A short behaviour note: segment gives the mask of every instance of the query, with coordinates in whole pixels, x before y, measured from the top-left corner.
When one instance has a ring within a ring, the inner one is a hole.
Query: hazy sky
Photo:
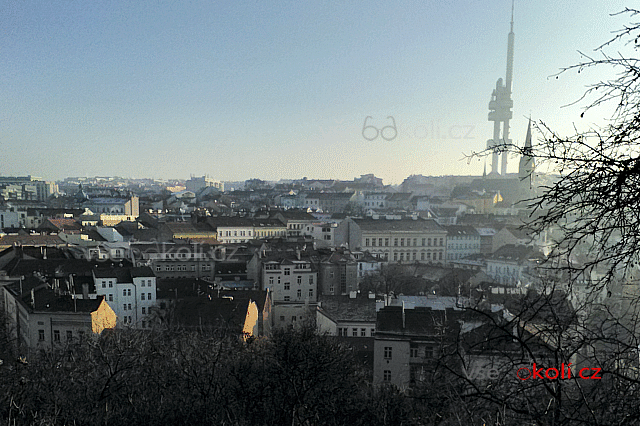
[[[390,183],[400,183],[407,175],[482,174],[482,162],[467,163],[462,156],[484,148],[493,131],[487,119],[488,102],[497,79],[505,75],[511,0],[407,1],[382,2],[346,1],[316,2],[298,1],[174,1],[0,0],[0,175],[37,175],[49,180],[72,176],[118,175],[128,177],[187,178],[191,173],[226,180],[297,178],[301,177],[349,179],[370,172]],[[601,119],[595,111],[580,120],[578,107],[560,108],[580,97],[586,84],[614,74],[570,73],[556,79],[549,76],[580,59],[577,50],[590,52],[629,20],[608,15],[623,9],[626,2],[595,0],[516,0],[512,138],[522,144],[529,115],[565,132]],[[362,136],[365,117],[377,129],[397,123],[397,138],[390,128],[371,142]],[[510,161],[510,171],[517,171],[517,160]]]

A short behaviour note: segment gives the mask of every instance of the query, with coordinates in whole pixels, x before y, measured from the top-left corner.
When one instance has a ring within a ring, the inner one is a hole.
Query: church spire
[[[535,168],[535,161],[533,155],[532,143],[531,122],[531,118],[529,118],[528,128],[522,153],[519,164],[519,178],[523,181],[528,181],[530,187],[532,186],[533,172]]]

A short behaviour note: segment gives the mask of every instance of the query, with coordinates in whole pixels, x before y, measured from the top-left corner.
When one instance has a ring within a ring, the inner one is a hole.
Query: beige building
[[[208,223],[216,230],[217,240],[223,243],[244,243],[252,239],[271,238],[284,238],[287,234],[287,227],[280,219],[263,219],[251,218],[229,217],[216,217],[208,219]]]
[[[271,319],[271,325],[277,327],[294,326],[311,320],[315,315],[318,293],[318,271],[312,264],[310,260],[293,257],[273,256],[262,261],[262,277],[263,289],[270,291],[273,304]]]
[[[413,218],[401,218],[397,216],[390,216],[380,217],[374,216],[366,219],[356,219],[350,218],[340,223],[336,231],[336,244],[347,244],[351,250],[368,250],[372,255],[389,262],[412,262],[417,261],[444,264],[446,260],[446,245],[447,231],[433,219]]]
[[[62,349],[72,343],[80,341],[83,337],[91,333],[100,334],[104,329],[116,327],[116,314],[105,301],[104,297],[99,297],[95,299],[76,299],[69,295],[58,295],[44,283],[21,294],[20,286],[18,282],[9,286],[5,286],[3,295],[8,322],[8,332],[17,342],[19,347],[35,350],[49,350]]]

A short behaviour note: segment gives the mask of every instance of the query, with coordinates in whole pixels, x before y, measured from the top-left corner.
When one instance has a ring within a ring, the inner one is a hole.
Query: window
[[[426,347],[425,350],[425,358],[434,358],[434,349],[431,347]]]
[[[371,336],[373,337],[375,334],[375,328],[371,328],[370,333]]]
[[[394,246],[398,246],[398,238],[394,238]]]
[[[290,296],[286,295],[284,297],[284,301],[290,301]]]
[[[147,293],[147,300],[152,300],[152,293]]]
[[[145,287],[145,280],[142,280],[141,283],[141,287]]]
[[[113,281],[110,280],[108,283],[108,287],[111,288],[113,287]]]
[[[392,359],[392,347],[384,347],[384,359]]]
[[[127,296],[127,294],[126,289],[123,289],[123,296]]]
[[[141,293],[141,300],[144,301],[145,299],[145,293]]]
[[[310,275],[309,278],[309,284],[313,284],[313,275]]]
[[[427,241],[427,246],[431,246],[432,244],[431,238],[428,238]]]
[[[44,341],[45,339],[45,330],[44,330],[40,329],[42,330],[38,330],[39,340],[40,341]]]
[[[332,282],[329,287],[329,293],[332,294],[334,293],[334,286]]]
[[[366,337],[366,328],[361,328],[360,332],[360,336],[362,337]]]
[[[297,292],[297,297],[298,299],[302,297],[301,294],[302,294],[301,289],[298,289]]]
[[[404,246],[404,238],[400,238],[400,245],[401,247]]]
[[[290,268],[285,268],[284,271],[284,275],[290,275],[291,271]]]
[[[284,282],[284,290],[290,290],[290,283],[286,282],[285,284]]]
[[[309,297],[312,298],[313,296],[313,289],[309,289]]]
[[[128,310],[131,310],[131,304],[128,304]]]
[[[280,321],[283,322],[285,321],[285,316],[283,315],[281,316],[280,317]]]
[[[146,321],[142,321],[141,325],[143,329],[144,328],[146,327]]]
[[[334,272],[332,269],[329,274],[329,278],[334,278]]]
[[[127,292],[127,296],[131,296],[131,289],[128,289]]]
[[[357,328],[353,328],[352,332],[352,336],[355,337],[359,336],[358,335],[358,330]]]
[[[292,316],[292,322],[294,322],[298,319],[297,318],[296,316]]]
[[[127,308],[127,304],[123,304],[123,310],[125,310],[126,312]]]
[[[143,315],[146,314],[146,307],[142,307],[142,310],[141,311]]]
[[[410,357],[413,358],[417,358],[418,356],[418,348],[410,348]]]
[[[384,244],[385,246],[389,246],[389,238],[385,238],[384,240]]]
[[[269,283],[269,285],[273,285],[274,283],[274,277],[272,276],[270,276],[268,281]]]
[[[391,380],[391,371],[389,370],[384,370],[383,375],[383,381],[386,382],[390,382]]]
[[[370,245],[369,242],[369,238],[366,238],[365,241],[365,246],[369,246]]]
[[[302,276],[297,276],[297,284],[301,284],[302,282]]]
[[[102,288],[106,288],[106,284],[103,280],[102,284]]]
[[[425,246],[426,244],[426,238],[422,238],[422,246]]]
[[[108,301],[113,302],[113,294],[109,294],[108,297]]]
[[[66,333],[66,337],[67,341],[71,341],[73,337],[72,331],[67,331]]]
[[[56,342],[60,342],[60,331],[58,330],[54,330],[53,333],[53,340]]]

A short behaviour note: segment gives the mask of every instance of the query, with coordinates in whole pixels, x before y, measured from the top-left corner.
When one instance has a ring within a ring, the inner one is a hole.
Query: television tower
[[[506,79],[503,83],[502,77],[498,79],[489,104],[489,109],[488,120],[493,121],[494,125],[493,138],[487,141],[487,149],[493,149],[490,175],[500,175],[505,176],[507,173],[507,154],[506,146],[511,145],[512,141],[509,137],[509,121],[512,117],[513,100],[511,98],[511,91],[513,71],[514,37],[513,27],[514,5],[514,0],[512,0],[512,10],[510,31],[508,35],[507,63],[506,74]],[[501,168],[498,170],[499,165],[498,163],[500,152],[502,152]],[[500,129],[502,124],[502,136]]]

